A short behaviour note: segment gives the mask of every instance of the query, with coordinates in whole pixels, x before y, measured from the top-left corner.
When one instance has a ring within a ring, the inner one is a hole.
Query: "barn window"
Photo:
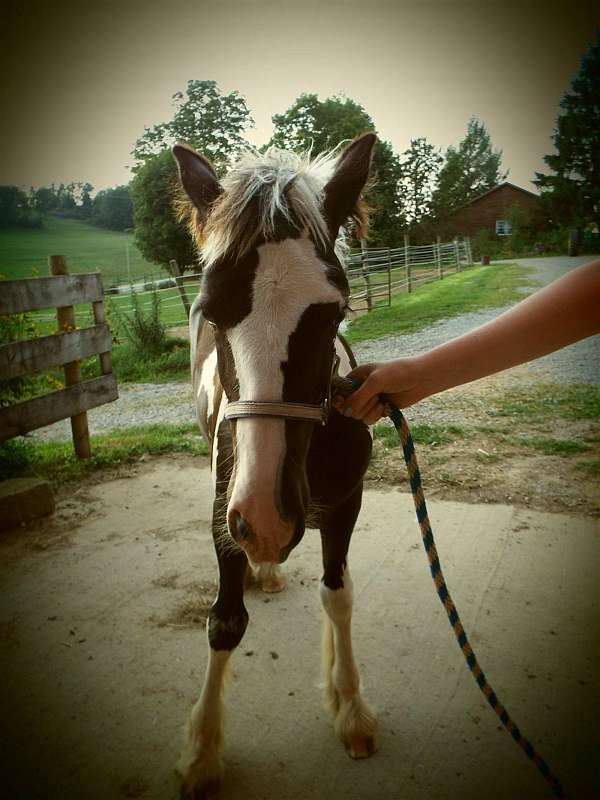
[[[507,220],[498,219],[500,220],[496,220],[496,234],[502,236],[510,235],[512,231],[512,224]]]

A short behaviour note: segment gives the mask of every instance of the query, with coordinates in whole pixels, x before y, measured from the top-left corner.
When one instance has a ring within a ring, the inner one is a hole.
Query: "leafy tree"
[[[89,182],[79,184],[80,191],[79,200],[79,213],[82,218],[87,219],[92,216],[93,208],[93,203],[91,193],[94,188]]]
[[[158,155],[178,141],[189,144],[211,160],[218,170],[222,170],[235,154],[246,145],[243,135],[245,130],[254,124],[244,98],[236,91],[223,95],[214,80],[189,80],[185,93],[179,91],[173,95],[175,112],[171,120],[145,129],[144,134],[138,139],[132,152],[136,162],[133,171],[137,172],[148,159]]]
[[[147,260],[166,266],[171,259],[176,259],[182,267],[195,263],[195,250],[186,226],[176,220],[172,206],[173,198],[173,190],[176,180],[176,168],[170,150],[165,150],[159,154],[148,159],[139,167],[130,185],[131,196],[134,210],[135,242],[140,251]]]
[[[472,117],[468,124],[466,135],[457,148],[450,146],[446,152],[444,164],[440,171],[437,186],[432,198],[432,208],[435,216],[439,219],[452,209],[488,191],[506,178],[508,173],[501,174],[502,151],[492,149],[491,139],[483,123]]]
[[[54,211],[58,205],[58,198],[53,184],[49,187],[40,187],[34,190],[32,187],[30,194],[31,202],[33,208],[43,214]]]
[[[76,207],[76,203],[74,195],[75,185],[74,183],[65,184],[61,183],[56,191],[57,195],[57,202],[56,211],[62,216],[74,216],[73,212]]]
[[[126,184],[98,192],[92,203],[92,223],[113,230],[125,230],[133,227],[133,206],[130,191]]]
[[[4,185],[0,187],[0,228],[16,227],[33,228],[38,228],[42,226],[42,219],[38,213],[30,208],[28,198],[25,192],[18,187],[13,185]]]
[[[376,130],[371,118],[363,107],[351,99],[343,96],[335,96],[320,100],[316,94],[301,94],[285,113],[276,115],[272,118],[275,128],[270,144],[286,149],[301,151],[311,150],[316,154],[332,149],[344,140],[349,140],[364,132]],[[373,158],[374,185],[366,194],[366,199],[373,209],[370,239],[371,243],[390,245],[398,242],[405,222],[404,212],[398,187],[401,171],[399,159],[388,142],[379,139]]]
[[[555,174],[551,175],[536,173],[536,185],[543,190],[543,197],[555,221],[565,224],[581,225],[593,221],[600,229],[600,33],[597,40],[582,57],[580,70],[572,83],[571,88],[562,98],[553,139],[557,153],[544,156],[545,162]]]
[[[147,259],[166,266],[173,257],[183,266],[195,263],[194,248],[186,227],[177,221],[172,206],[173,188],[176,183],[176,165],[168,149],[178,141],[187,143],[210,159],[219,172],[224,172],[227,165],[243,147],[248,146],[243,137],[244,131],[254,123],[243,97],[235,91],[223,95],[214,80],[189,80],[185,93],[177,92],[173,97],[175,112],[171,120],[146,129],[136,143],[132,154],[136,161],[131,189],[134,212],[135,236],[138,247]]]
[[[401,168],[402,172],[400,184],[407,217],[413,225],[421,223],[431,214],[431,200],[437,178],[443,159],[434,146],[427,142],[426,138],[422,137],[411,140],[410,146],[401,156]]]

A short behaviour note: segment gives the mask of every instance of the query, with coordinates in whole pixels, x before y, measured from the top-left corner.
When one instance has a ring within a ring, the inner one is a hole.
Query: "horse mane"
[[[277,232],[277,224],[283,220],[300,230],[307,230],[314,242],[324,247],[328,245],[330,236],[327,223],[322,212],[323,189],[333,174],[338,156],[335,150],[311,158],[310,152],[301,155],[270,146],[264,153],[251,149],[246,150],[221,181],[223,190],[204,218],[187,197],[180,192],[175,201],[179,219],[186,222],[199,249],[204,266],[210,266],[226,256],[235,260],[241,259],[259,240],[272,240]],[[367,233],[369,210],[365,202],[360,198],[349,217],[349,225],[361,238]],[[343,233],[336,245],[336,251],[343,242]]]

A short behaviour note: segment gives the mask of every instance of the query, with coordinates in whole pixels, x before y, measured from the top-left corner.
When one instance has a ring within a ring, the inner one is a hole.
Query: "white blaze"
[[[280,365],[287,360],[289,340],[307,306],[316,303],[344,303],[340,291],[328,281],[325,266],[317,257],[313,243],[307,236],[278,243],[265,243],[257,248],[259,259],[252,291],[252,310],[245,319],[227,333],[235,364],[240,400],[277,401],[282,400],[284,377]],[[241,499],[246,502],[251,496],[254,507],[261,506],[261,524],[264,517],[263,504],[271,504],[273,515],[271,523],[275,527],[274,499],[278,468],[285,454],[285,423],[283,419],[247,418],[236,421],[236,479],[231,502]]]

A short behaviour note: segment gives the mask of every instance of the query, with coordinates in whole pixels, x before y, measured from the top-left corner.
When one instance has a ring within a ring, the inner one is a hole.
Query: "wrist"
[[[411,382],[414,387],[415,398],[415,402],[419,401],[444,390],[447,386],[443,385],[442,376],[442,370],[433,355],[433,351],[409,358],[410,364],[409,368]]]

